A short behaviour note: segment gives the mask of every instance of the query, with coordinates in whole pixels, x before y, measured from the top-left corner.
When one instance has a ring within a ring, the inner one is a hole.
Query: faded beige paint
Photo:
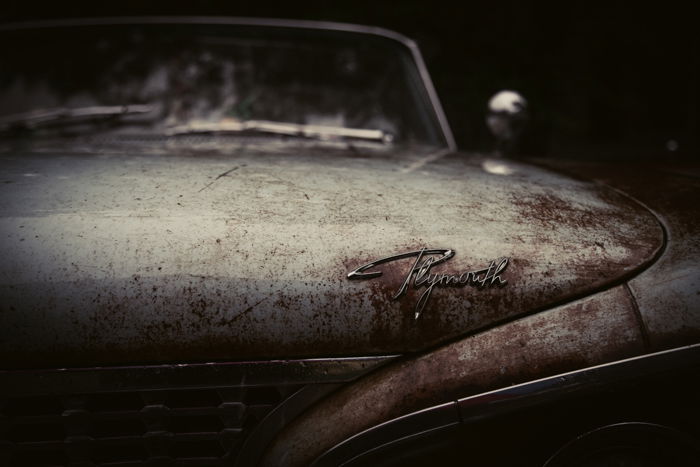
[[[250,151],[149,154],[57,155],[20,154],[2,157],[0,193],[0,334],[0,361],[3,367],[81,366],[152,362],[179,362],[376,354],[415,351],[584,295],[633,274],[648,263],[661,246],[661,230],[653,216],[632,201],[609,190],[522,164],[508,163],[502,174],[486,171],[481,157],[453,154],[419,167],[416,154],[351,152],[344,149],[283,147],[275,152]],[[367,281],[347,281],[348,271],[375,259],[422,247],[455,249],[456,256],[433,272],[457,273],[482,266],[499,257],[510,257],[504,288],[436,288],[420,320],[414,320],[413,309],[421,289],[395,302],[390,299],[404,279],[410,260],[386,266],[383,277]]]

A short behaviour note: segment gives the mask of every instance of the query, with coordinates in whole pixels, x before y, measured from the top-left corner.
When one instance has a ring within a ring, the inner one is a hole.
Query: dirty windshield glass
[[[47,134],[106,131],[122,134],[155,134],[168,136],[195,133],[255,133],[277,138],[293,136],[324,139],[353,138],[373,140],[382,144],[415,144],[440,146],[444,144],[432,107],[408,48],[393,40],[359,33],[257,26],[147,24],[55,27],[4,31],[0,49],[0,138],[18,134],[35,139]]]

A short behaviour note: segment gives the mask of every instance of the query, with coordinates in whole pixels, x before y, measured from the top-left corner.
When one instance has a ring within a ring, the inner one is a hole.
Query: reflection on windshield
[[[137,121],[123,119],[129,130],[167,134],[174,128],[215,125],[231,128],[254,128],[249,122],[273,122],[292,125],[295,133],[332,132],[345,137],[338,129],[349,129],[352,136],[373,135],[368,139],[437,145],[442,144],[435,118],[409,55],[402,46],[386,39],[358,34],[323,31],[299,31],[276,28],[188,25],[143,25],[139,26],[86,26],[29,31],[4,32],[14,37],[3,41],[0,68],[13,71],[0,76],[0,117],[43,109],[143,105],[157,109],[157,118]],[[20,40],[24,43],[22,48],[7,47]]]
[[[118,117],[133,115],[146,114],[152,111],[154,107],[147,105],[127,105],[116,106],[95,106],[71,108],[69,107],[62,107],[47,109],[37,109],[17,114],[4,115],[0,115],[0,130],[6,130],[16,128],[22,128],[31,129],[42,125],[54,123],[92,120],[105,118]]]
[[[380,130],[362,129],[321,125],[305,125],[283,122],[278,122],[254,120],[248,120],[241,122],[235,119],[223,119],[218,122],[212,123],[193,120],[189,124],[170,128],[167,134],[172,135],[199,133],[237,133],[252,132],[322,139],[329,140],[342,138],[366,140],[387,143],[393,142],[393,135]]]

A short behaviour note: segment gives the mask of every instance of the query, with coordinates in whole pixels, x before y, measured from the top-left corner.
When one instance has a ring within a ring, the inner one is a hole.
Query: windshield
[[[127,25],[78,26],[6,31],[0,46],[0,122],[5,122],[1,136],[6,138],[9,129],[23,128],[22,137],[39,137],[71,130],[86,133],[97,129],[123,134],[153,134],[175,136],[190,132],[246,132],[269,133],[271,138],[285,138],[291,135],[327,139],[367,136],[383,144],[415,144],[440,147],[446,145],[439,124],[409,49],[399,42],[378,36],[337,31],[275,27],[196,24],[181,25],[145,24]]]

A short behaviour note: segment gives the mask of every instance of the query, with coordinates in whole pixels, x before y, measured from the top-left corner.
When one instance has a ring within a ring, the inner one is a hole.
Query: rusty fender
[[[645,352],[641,330],[630,296],[624,286],[618,286],[599,294],[544,312],[523,318],[444,346],[430,353],[408,359],[381,369],[329,396],[285,428],[271,444],[261,464],[265,466],[305,466],[326,450],[358,432],[401,415],[462,397],[563,372],[638,355]]]

